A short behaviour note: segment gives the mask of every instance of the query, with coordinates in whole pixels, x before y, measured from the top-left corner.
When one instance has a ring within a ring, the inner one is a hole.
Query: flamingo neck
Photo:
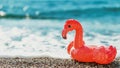
[[[83,31],[79,31],[81,30],[79,29],[74,30],[76,31],[74,42],[74,47],[75,49],[80,47],[84,46],[83,35]]]

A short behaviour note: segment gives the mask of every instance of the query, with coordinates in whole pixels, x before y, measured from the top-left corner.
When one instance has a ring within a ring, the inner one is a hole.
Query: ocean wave
[[[0,18],[18,18],[19,19],[24,18],[39,19],[61,19],[76,18],[96,18],[103,17],[107,16],[105,17],[110,16],[111,16],[115,17],[113,16],[120,17],[120,7],[95,7],[97,8],[93,7],[95,8],[87,8],[85,9],[79,8],[64,10],[65,9],[58,10],[54,10],[44,11],[44,12],[40,10],[35,11],[37,12],[30,10],[32,11],[26,12],[21,12],[16,14],[15,12],[10,13],[10,12],[1,11],[0,14]]]
[[[45,55],[53,57],[65,58],[69,58],[71,56],[68,56],[66,49],[67,46],[72,39],[73,41],[74,33],[70,33],[69,32],[67,41],[63,40],[61,36],[61,31],[55,30],[56,29],[50,30],[46,33],[48,34],[45,34],[41,33],[45,30],[40,30],[35,32],[31,32],[31,30],[29,29],[27,29],[15,27],[8,28],[10,27],[4,27],[0,26],[0,37],[1,35],[0,42],[1,42],[0,45],[0,56],[10,56],[8,57],[15,56],[22,56],[26,57],[25,56],[29,57],[32,56],[41,56]],[[120,45],[119,47],[120,41],[119,43],[120,39],[120,35],[116,35],[110,36],[102,35],[97,33],[91,32],[89,32],[89,35],[85,33],[84,38],[86,45],[93,45],[91,44],[102,46],[100,45],[105,45],[107,46],[112,45],[116,47],[119,52],[120,50]],[[119,53],[116,55],[119,56]]]

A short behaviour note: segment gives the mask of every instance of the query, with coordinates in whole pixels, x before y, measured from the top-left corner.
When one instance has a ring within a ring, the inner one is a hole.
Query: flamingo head
[[[64,29],[62,31],[62,37],[65,39],[67,39],[67,33],[70,31],[74,30],[78,30],[83,31],[82,26],[79,22],[73,19],[68,19],[70,20],[67,20],[64,26]]]

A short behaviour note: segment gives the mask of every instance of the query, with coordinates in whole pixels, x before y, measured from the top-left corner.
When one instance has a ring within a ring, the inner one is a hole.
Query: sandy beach
[[[8,58],[2,57],[0,59],[0,68],[120,68],[120,58],[116,58],[115,61],[110,64],[104,65],[102,65],[94,63],[84,63],[75,61],[71,59],[62,59],[58,58],[46,57],[35,57],[29,58],[31,57],[27,58],[25,58],[21,57],[23,58],[15,57],[14,58],[6,57]]]

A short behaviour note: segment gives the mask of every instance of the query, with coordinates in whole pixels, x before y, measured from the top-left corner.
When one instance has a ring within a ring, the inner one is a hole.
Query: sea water
[[[67,40],[64,40],[61,36],[61,32],[63,28],[64,24],[67,19],[75,19],[79,21],[82,25],[84,30],[84,40],[86,45],[90,45],[107,46],[112,45],[116,47],[118,52],[116,57],[120,57],[120,1],[118,0],[112,0],[114,1],[108,0],[79,0],[69,1],[65,0],[59,1],[61,0],[56,1],[52,0],[53,1],[45,0],[11,0],[0,0],[0,56],[12,57],[17,56],[26,57],[47,56],[63,58],[70,58],[70,57],[67,53],[66,49],[68,44],[74,39],[75,31],[71,32],[67,35]]]

